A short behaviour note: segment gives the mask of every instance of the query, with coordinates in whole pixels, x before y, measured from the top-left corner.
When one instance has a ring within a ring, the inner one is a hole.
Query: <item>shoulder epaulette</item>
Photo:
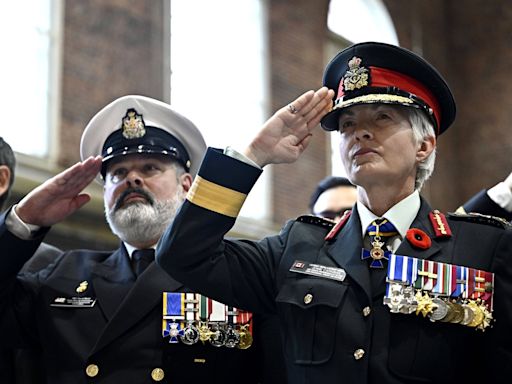
[[[324,240],[326,241],[330,241],[334,239],[338,233],[344,226],[348,220],[351,215],[352,211],[353,210],[346,210],[343,214],[339,221],[336,224],[326,236]]]
[[[434,210],[429,213],[429,218],[436,237],[437,238],[448,238],[452,236],[452,232],[445,215],[438,210]]]
[[[328,219],[313,215],[304,215],[297,217],[296,221],[298,221],[302,223],[310,224],[323,227],[327,229],[330,229],[335,226],[336,222],[333,221]]]
[[[507,229],[512,229],[512,224],[505,219],[500,217],[482,214],[474,212],[470,212],[465,214],[456,212],[454,213],[448,213],[448,215],[451,219],[458,220],[462,220],[470,222],[489,225],[500,228]]]

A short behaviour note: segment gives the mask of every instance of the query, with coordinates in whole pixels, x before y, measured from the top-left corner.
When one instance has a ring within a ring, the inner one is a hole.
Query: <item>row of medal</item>
[[[399,255],[390,254],[386,282],[386,292],[383,303],[389,307],[391,313],[395,313],[423,315],[434,322],[438,321],[463,325],[483,331],[492,324],[494,273],[477,269]]]
[[[163,310],[162,337],[169,337],[169,343],[176,343],[181,342],[187,345],[194,345],[200,341],[204,343],[209,342],[212,346],[245,349],[249,348],[252,344],[252,313],[231,307],[202,295],[195,293],[163,292]]]

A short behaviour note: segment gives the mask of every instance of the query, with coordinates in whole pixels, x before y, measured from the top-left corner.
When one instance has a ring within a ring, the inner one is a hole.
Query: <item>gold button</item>
[[[364,356],[365,352],[363,349],[358,349],[356,350],[355,350],[354,354],[354,358],[357,360],[361,359]]]
[[[99,371],[99,367],[95,364],[89,364],[86,368],[86,372],[87,376],[92,377],[94,377],[98,375]]]
[[[163,379],[165,375],[163,369],[159,368],[154,368],[151,373],[151,376],[153,380],[158,382],[159,381],[163,380]]]
[[[311,303],[313,299],[313,295],[309,293],[304,296],[304,302],[305,304],[309,304]]]
[[[368,307],[363,308],[363,314],[365,317],[369,316],[371,312],[371,308],[367,306]]]

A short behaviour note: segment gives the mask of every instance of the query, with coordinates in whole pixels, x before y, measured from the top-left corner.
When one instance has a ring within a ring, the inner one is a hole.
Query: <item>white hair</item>
[[[435,137],[435,133],[433,125],[431,121],[422,110],[414,108],[405,108],[408,114],[408,118],[412,128],[414,140],[416,144],[420,144],[429,137]],[[431,175],[434,169],[436,156],[436,148],[434,148],[430,155],[418,165],[415,181],[415,190],[421,190],[425,182]]]

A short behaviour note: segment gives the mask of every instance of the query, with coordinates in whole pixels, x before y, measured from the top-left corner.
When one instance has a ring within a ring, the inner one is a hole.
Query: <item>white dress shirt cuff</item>
[[[240,152],[229,146],[227,147],[226,147],[223,153],[228,156],[236,159],[252,166],[258,169],[262,169],[260,166]]]
[[[495,186],[491,188],[487,191],[488,196],[497,204],[502,208],[509,212],[512,212],[512,192],[508,186],[504,182],[500,182]]]
[[[31,240],[35,237],[34,233],[38,231],[41,227],[36,225],[28,224],[22,221],[16,213],[15,209],[17,205],[14,205],[9,213],[6,218],[5,223],[8,230],[13,234],[19,238],[26,240]]]

